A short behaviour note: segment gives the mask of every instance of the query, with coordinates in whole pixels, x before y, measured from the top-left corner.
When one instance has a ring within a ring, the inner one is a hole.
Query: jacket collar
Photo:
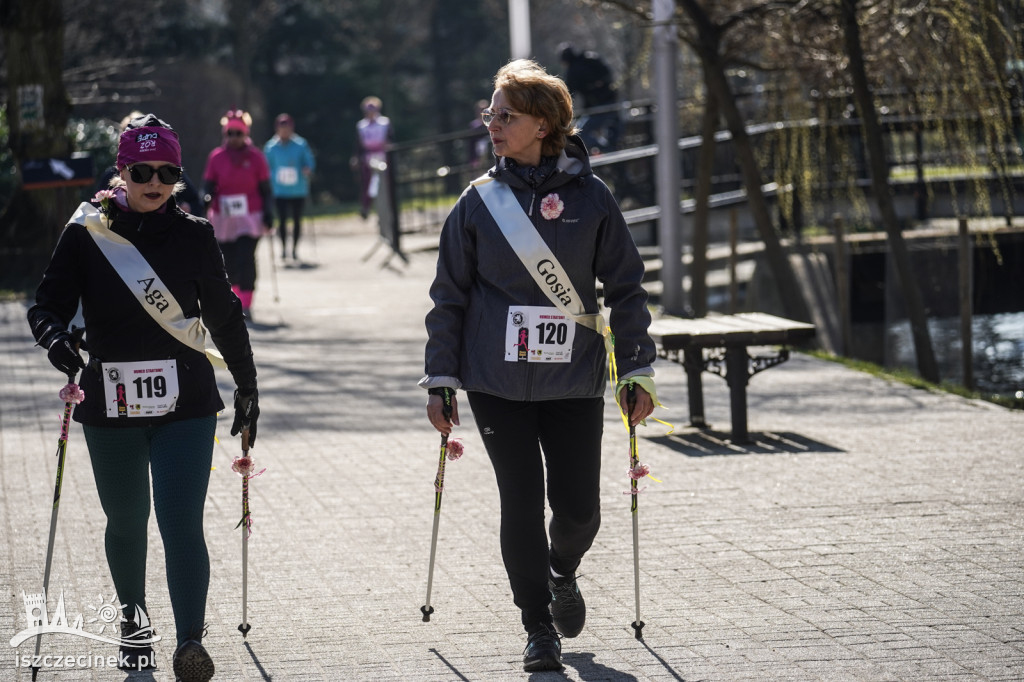
[[[566,184],[575,179],[593,174],[583,140],[577,134],[568,138],[566,146],[560,154],[556,163],[555,170],[535,188],[531,188],[527,182],[509,169],[506,158],[499,158],[497,164],[489,173],[493,177],[516,188],[527,189],[533,189],[539,192],[548,191]]]

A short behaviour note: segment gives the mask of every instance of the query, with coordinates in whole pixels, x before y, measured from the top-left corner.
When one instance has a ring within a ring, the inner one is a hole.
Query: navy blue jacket
[[[426,318],[428,337],[425,355],[425,376],[419,383],[423,388],[446,386],[487,393],[511,400],[527,401],[602,396],[607,379],[606,356],[602,336],[577,324],[570,363],[521,363],[504,361],[508,306],[553,306],[505,238],[475,187],[471,185],[461,196],[442,229],[436,276],[429,293],[435,305]],[[616,361],[620,378],[636,375],[652,375],[656,349],[647,331],[651,318],[641,283],[645,268],[620,210],[607,186],[592,173],[588,158],[578,137],[571,138],[554,171],[533,186],[509,168],[504,158],[489,172],[497,181],[507,183],[539,233],[567,273],[587,313],[599,312],[596,282],[602,281],[605,305],[610,309],[610,326],[616,341]],[[544,218],[539,207],[544,198],[555,193],[565,206],[555,219]]]
[[[36,293],[36,301],[27,314],[36,342],[45,347],[56,332],[67,329],[81,302],[86,331],[84,341],[90,362],[77,381],[87,397],[73,412],[75,421],[96,426],[143,426],[215,414],[224,408],[210,363],[203,354],[181,343],[148,315],[83,226],[71,222],[63,231]],[[165,212],[138,213],[121,211],[111,202],[111,230],[129,240],[154,269],[189,318],[201,316],[217,348],[222,352],[237,387],[256,387],[256,371],[240,302],[231,290],[222,255],[209,222],[181,211],[171,198]],[[107,417],[98,361],[127,362],[176,358],[180,392],[175,412],[156,418],[114,419]]]

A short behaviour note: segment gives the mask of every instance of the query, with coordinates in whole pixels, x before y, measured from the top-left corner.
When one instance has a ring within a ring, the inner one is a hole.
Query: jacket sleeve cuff
[[[620,381],[640,376],[653,377],[655,374],[654,369],[650,366],[645,366],[633,370],[620,376]]]
[[[446,388],[458,389],[462,387],[462,383],[456,377],[446,376],[431,376],[427,375],[420,379],[418,384],[421,388],[426,389],[448,387]]]

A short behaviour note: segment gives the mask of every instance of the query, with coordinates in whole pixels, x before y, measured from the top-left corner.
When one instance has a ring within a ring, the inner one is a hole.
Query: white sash
[[[182,308],[148,262],[129,241],[110,230],[98,209],[89,203],[82,202],[72,217],[71,222],[83,225],[115,270],[146,312],[166,331],[183,344],[204,354],[215,367],[226,368],[226,364],[218,351],[205,348],[205,330],[199,318],[185,318]]]
[[[537,231],[507,184],[484,175],[472,182],[502,233],[537,284],[554,305],[577,323],[595,331],[603,336],[607,337],[607,328],[602,313],[587,313],[567,274],[543,239]]]

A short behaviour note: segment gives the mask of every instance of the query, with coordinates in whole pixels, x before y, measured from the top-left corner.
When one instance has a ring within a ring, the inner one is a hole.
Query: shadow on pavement
[[[594,660],[596,654],[581,652],[564,653],[562,659],[563,663],[573,668],[577,673],[582,682],[590,680],[612,680],[624,682],[637,682],[637,678],[631,674],[623,672],[599,663]]]
[[[835,453],[844,452],[830,445],[790,432],[749,432],[750,443],[733,443],[729,432],[706,429],[683,433],[675,433],[664,436],[645,436],[645,439],[690,457],[698,457],[722,455],[776,454]]]
[[[260,662],[252,648],[250,643],[246,641],[244,645],[252,659],[262,678],[266,682],[271,682],[272,678],[267,672]]]
[[[435,648],[431,648],[428,650],[432,653],[447,666],[458,679],[469,682],[469,679],[460,672]]]

